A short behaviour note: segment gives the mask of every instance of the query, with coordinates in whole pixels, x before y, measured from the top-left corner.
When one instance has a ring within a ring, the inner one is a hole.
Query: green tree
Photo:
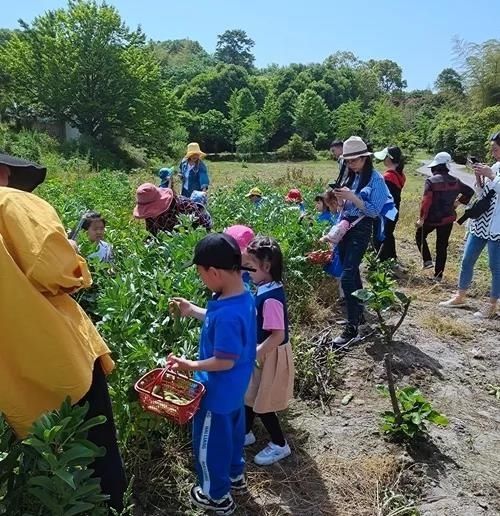
[[[123,23],[116,9],[105,4],[99,5],[94,1],[70,0],[67,8],[50,11],[35,19],[31,25],[21,22],[24,31],[14,35],[0,51],[0,66],[16,81],[11,81],[11,94],[17,103],[33,105],[40,114],[68,122],[79,129],[81,133],[95,139],[107,140],[111,137],[134,134],[139,139],[147,139],[153,130],[162,130],[166,134],[173,109],[169,104],[170,98],[162,87],[159,67],[145,43],[144,36],[140,30],[130,31]]]
[[[270,140],[276,133],[279,127],[280,115],[280,104],[279,99],[274,91],[270,91],[266,97],[260,115],[262,130],[266,140]]]
[[[449,93],[463,95],[464,91],[463,83],[462,79],[460,75],[457,71],[452,68],[444,68],[440,73],[437,78],[435,82],[435,86],[439,92],[444,93]]]
[[[255,112],[257,108],[255,100],[252,94],[248,88],[243,88],[243,89],[233,92],[228,102],[229,112],[229,118],[232,129],[234,141],[236,141],[239,137],[241,128],[244,121],[246,119]]]
[[[358,99],[354,101],[350,101],[343,104],[334,112],[335,132],[338,138],[346,139],[353,135],[359,135],[364,133],[365,121],[365,117],[361,107],[361,103]]]
[[[223,63],[241,66],[247,69],[253,69],[254,57],[251,51],[255,44],[253,40],[249,37],[245,31],[238,29],[234,30],[226,30],[223,34],[219,35],[216,47],[215,58]]]
[[[366,122],[368,136],[371,142],[378,146],[387,146],[396,141],[397,135],[403,131],[404,125],[401,110],[392,104],[387,99],[383,99],[374,103],[372,107],[372,111]]]
[[[229,120],[220,111],[214,110],[210,110],[198,116],[198,137],[196,140],[200,142],[205,149],[212,152],[219,152],[229,150],[231,145],[231,126]]]
[[[189,84],[186,91],[190,89],[197,89],[205,95],[203,96],[198,96],[199,108],[200,111],[207,111],[210,109],[215,109],[227,115],[228,113],[228,101],[235,90],[239,90],[248,86],[249,82],[249,74],[243,67],[234,65],[228,65],[219,63],[219,64],[196,76]]]
[[[438,116],[435,121],[430,137],[430,143],[434,152],[438,152],[445,151],[449,153],[456,159],[457,141],[458,134],[465,121],[465,117],[453,111],[443,110]]]
[[[377,74],[380,86],[383,91],[388,93],[406,88],[407,84],[405,80],[402,77],[402,69],[397,63],[391,60],[386,59],[382,60],[369,60],[367,63]]]
[[[175,87],[192,80],[195,77],[214,65],[214,60],[203,48],[198,42],[188,39],[177,39],[164,41],[150,42],[150,45],[160,63],[163,78],[168,81],[170,86]]]
[[[464,120],[457,133],[456,140],[456,154],[455,159],[464,160],[467,155],[473,155],[482,160],[487,160],[488,155],[489,145],[485,144],[489,135],[494,132],[494,128],[500,124],[500,106],[490,106],[478,112],[473,113]]]
[[[500,39],[492,39],[480,44],[457,41],[455,45],[455,54],[462,60],[463,76],[474,103],[481,108],[500,104]]]
[[[253,153],[261,151],[265,145],[266,139],[263,133],[261,122],[258,114],[253,114],[244,120],[241,126],[239,137],[236,143],[237,151],[243,153]]]
[[[323,132],[328,132],[330,129],[331,114],[325,102],[317,93],[310,89],[307,89],[298,96],[295,108],[294,118],[295,126],[302,137],[309,140],[315,137],[316,133]]]

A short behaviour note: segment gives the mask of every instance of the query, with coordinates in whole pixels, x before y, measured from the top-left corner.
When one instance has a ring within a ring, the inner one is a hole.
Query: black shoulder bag
[[[468,219],[476,219],[489,210],[493,201],[495,197],[496,193],[493,189],[489,189],[488,193],[482,198],[473,203],[471,207],[465,210],[463,215],[456,222],[461,225]]]

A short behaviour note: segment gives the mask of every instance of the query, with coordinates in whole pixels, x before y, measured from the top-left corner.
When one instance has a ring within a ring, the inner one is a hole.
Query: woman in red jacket
[[[379,228],[375,228],[374,246],[381,261],[392,259],[397,260],[396,246],[394,233],[399,217],[402,190],[406,181],[406,177],[404,173],[404,165],[405,161],[401,149],[395,145],[374,153],[375,157],[383,162],[387,169],[383,176],[386,184],[394,200],[394,204],[399,212],[394,221],[386,219],[384,225],[385,240],[379,240],[377,237]]]

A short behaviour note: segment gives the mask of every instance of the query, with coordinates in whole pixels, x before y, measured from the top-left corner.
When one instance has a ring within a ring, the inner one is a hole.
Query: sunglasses
[[[490,137],[490,141],[493,141],[499,144],[500,144],[500,131],[495,133]]]

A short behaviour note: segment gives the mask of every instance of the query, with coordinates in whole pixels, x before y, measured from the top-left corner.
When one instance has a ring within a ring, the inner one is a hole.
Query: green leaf
[[[427,419],[431,422],[435,424],[443,427],[448,425],[449,423],[449,419],[445,416],[436,411],[432,411],[428,416]]]
[[[69,465],[74,461],[78,462],[85,458],[93,458],[96,456],[95,452],[91,449],[81,444],[76,444],[78,445],[73,445],[59,457],[59,462],[61,466],[65,467]]]
[[[389,397],[389,391],[388,387],[384,385],[378,384],[376,387],[377,392],[381,395],[385,397]]]
[[[76,489],[75,483],[74,482],[73,475],[65,469],[61,469],[54,470],[54,474],[69,485],[72,489]]]
[[[74,515],[85,513],[90,514],[92,513],[88,512],[95,508],[95,505],[91,503],[81,502],[77,502],[77,503],[73,505],[73,507],[63,513],[63,516],[76,516]]]
[[[356,297],[361,301],[363,302],[367,302],[374,297],[373,293],[366,289],[362,289],[360,290],[356,290],[352,295]]]
[[[105,423],[108,419],[103,415],[99,415],[88,420],[81,425],[78,430],[81,433],[86,432],[90,429]]]

